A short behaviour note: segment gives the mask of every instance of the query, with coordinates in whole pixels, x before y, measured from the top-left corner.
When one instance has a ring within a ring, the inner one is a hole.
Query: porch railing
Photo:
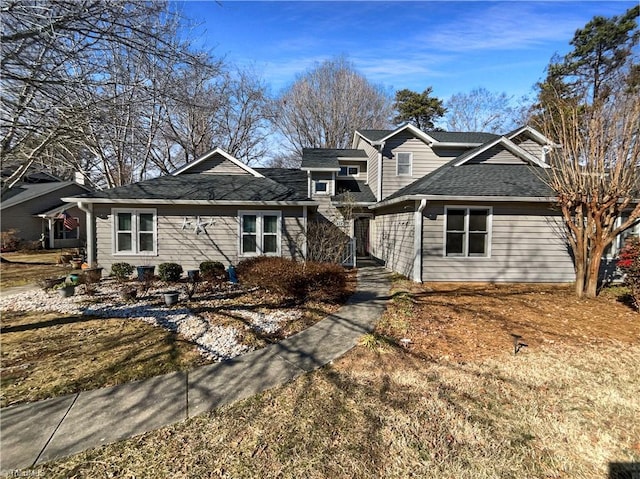
[[[341,264],[344,266],[351,267],[355,268],[357,266],[356,255],[356,237],[348,239]]]

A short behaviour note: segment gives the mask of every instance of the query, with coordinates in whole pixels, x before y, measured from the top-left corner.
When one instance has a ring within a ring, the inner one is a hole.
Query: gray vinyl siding
[[[359,176],[349,176],[350,178],[354,178],[359,180],[363,180],[363,181],[367,179],[367,161],[359,161],[339,160],[339,166],[354,166],[359,167]],[[338,177],[336,173],[337,178],[346,178],[344,177]]]
[[[402,132],[389,139],[386,143],[383,152],[383,165],[382,198],[385,198],[438,168],[457,156],[460,152],[459,150],[449,149],[439,149],[435,151],[420,139],[413,137],[410,133]],[[412,172],[411,176],[398,176],[397,174],[395,154],[399,152],[408,152],[412,153]]]
[[[373,146],[361,138],[359,138],[356,148],[363,150],[366,152],[368,159],[367,170],[367,174],[366,178],[370,187],[376,197],[378,193],[377,189],[378,173],[378,152]]]
[[[495,146],[477,155],[468,162],[470,164],[479,164],[483,163],[492,164],[524,164],[523,160],[516,156],[508,150],[501,146]]]
[[[537,142],[531,139],[526,137],[521,136],[515,138],[514,141],[518,146],[533,156],[538,159],[542,159],[543,155],[543,146]]]
[[[88,193],[85,189],[73,183],[67,186],[1,210],[1,231],[8,231],[12,229],[18,230],[16,236],[25,241],[37,241],[44,231],[47,220],[32,216],[55,208],[63,204],[61,198]],[[68,212],[74,217],[78,217],[80,225],[79,234],[81,240],[72,240],[62,241],[55,247],[74,247],[79,246],[80,241],[85,238],[85,214],[71,204]]]
[[[213,174],[219,174],[232,175],[234,174],[243,175],[251,174],[240,167],[222,156],[217,154],[210,158],[200,163],[189,168],[185,173],[194,174],[198,173]]]
[[[389,208],[383,212],[379,212],[371,223],[371,255],[384,262],[386,267],[407,277],[412,278],[415,252],[414,247],[414,214],[412,210],[408,211],[402,208]]]
[[[281,250],[283,257],[302,257],[301,249],[303,242],[304,221],[302,207],[280,208],[276,207],[260,208],[249,207],[187,206],[117,205],[117,209],[134,209],[155,208],[157,212],[157,256],[131,255],[113,255],[113,220],[111,212],[112,205],[95,205],[97,263],[108,271],[114,262],[127,262],[134,265],[157,265],[164,262],[175,262],[181,264],[184,270],[197,268],[201,262],[206,260],[221,261],[224,265],[235,264],[243,258],[239,256],[239,224],[238,211],[255,210],[282,211]],[[195,221],[195,216],[201,216],[204,220],[213,219],[215,224],[206,227],[206,233],[195,234],[193,226],[182,230],[183,221],[186,216]]]
[[[465,206],[485,206],[493,208],[491,239],[491,257],[477,258],[444,257],[444,207],[455,203],[430,203],[424,211],[423,228],[423,268],[422,281],[535,282],[562,283],[575,281],[573,263],[564,237],[562,219],[559,213],[544,205],[536,204],[503,204],[479,203]]]

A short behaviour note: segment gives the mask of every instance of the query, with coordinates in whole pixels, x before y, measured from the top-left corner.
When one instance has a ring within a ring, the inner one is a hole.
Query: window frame
[[[313,194],[318,195],[330,195],[330,186],[329,184],[330,180],[318,179],[314,180],[313,181]],[[327,187],[325,191],[318,191],[317,189],[317,185],[319,184],[323,184]]]
[[[413,158],[413,152],[397,152],[394,154],[396,162],[396,176],[404,176],[409,177],[413,176],[412,172]],[[408,155],[408,165],[409,173],[400,173],[399,168],[400,170],[400,155]]]
[[[340,170],[337,175],[337,176],[342,178],[355,177],[359,177],[360,173],[360,166],[358,165],[342,165],[340,166]],[[355,173],[350,173],[349,170],[351,169],[355,169]],[[347,173],[343,174],[342,173],[342,169],[345,168]]]
[[[112,218],[112,254],[115,256],[157,256],[157,245],[158,241],[157,228],[157,210],[154,208],[115,208],[111,210]],[[118,250],[118,233],[121,232],[130,232],[131,236],[131,250]],[[153,251],[140,251],[140,233],[153,233],[153,238],[152,242],[153,246]],[[131,214],[131,230],[118,230],[118,215],[122,213],[127,213]],[[153,214],[153,227],[152,231],[140,230],[140,214]]]
[[[282,227],[283,223],[281,210],[238,210],[238,257],[271,256],[280,257],[282,254]],[[246,234],[243,230],[244,221],[243,216],[256,216],[256,252],[245,252],[243,249],[244,244],[243,239]],[[264,231],[264,216],[277,216],[276,232],[272,233]],[[264,252],[265,235],[272,236],[275,234],[276,238],[276,252]]]
[[[443,258],[468,259],[486,259],[491,258],[492,230],[493,216],[493,207],[489,206],[453,205],[446,205],[444,209],[443,236]],[[469,254],[469,243],[470,233],[479,233],[480,231],[469,231],[470,211],[484,211],[487,213],[486,220],[486,231],[484,232],[486,239],[485,254],[481,255],[474,254],[472,255]],[[448,233],[457,231],[447,229],[449,210],[465,210],[464,217],[464,229],[460,231],[463,235],[463,254],[447,254],[447,239]]]

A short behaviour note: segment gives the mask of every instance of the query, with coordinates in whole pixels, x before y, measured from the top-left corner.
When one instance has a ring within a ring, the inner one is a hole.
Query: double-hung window
[[[490,242],[491,208],[463,207],[447,207],[445,210],[445,256],[472,257],[486,257],[490,256]]]
[[[157,217],[155,209],[117,209],[112,211],[114,226],[114,254],[155,255],[157,250]]]
[[[71,225],[75,227],[69,230],[67,224],[71,224],[67,220],[61,219],[55,219],[54,224],[54,239],[59,240],[67,240],[74,239],[74,240],[79,238],[79,219],[73,216]]]
[[[396,155],[396,168],[397,176],[412,176],[412,152],[397,152]]]
[[[240,253],[242,256],[263,255],[270,255],[279,256],[281,249],[281,212],[277,211],[242,211],[239,213],[240,219]]]

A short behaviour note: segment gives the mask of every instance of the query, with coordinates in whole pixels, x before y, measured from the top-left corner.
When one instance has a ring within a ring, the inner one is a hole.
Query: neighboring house
[[[41,242],[48,248],[80,247],[86,239],[85,232],[85,214],[80,211],[75,203],[65,203],[61,197],[86,194],[90,190],[83,185],[72,181],[62,181],[46,173],[39,172],[28,175],[21,181],[2,194],[0,209],[1,216],[0,221],[2,232],[8,232],[13,230],[16,237],[25,242]]]
[[[193,269],[204,259],[219,260],[232,265],[244,258],[261,254],[306,258],[315,240],[310,233],[312,223],[327,222],[357,249],[345,256],[371,256],[384,262],[387,267],[416,281],[573,282],[574,271],[560,212],[554,207],[554,195],[543,179],[548,169],[547,154],[556,145],[535,130],[526,126],[502,136],[483,133],[424,132],[408,124],[393,130],[356,130],[351,149],[305,149],[300,169],[250,168],[218,148],[168,176],[65,200],[76,202],[88,215],[89,260],[107,268],[116,260],[139,264],[174,261]]]

